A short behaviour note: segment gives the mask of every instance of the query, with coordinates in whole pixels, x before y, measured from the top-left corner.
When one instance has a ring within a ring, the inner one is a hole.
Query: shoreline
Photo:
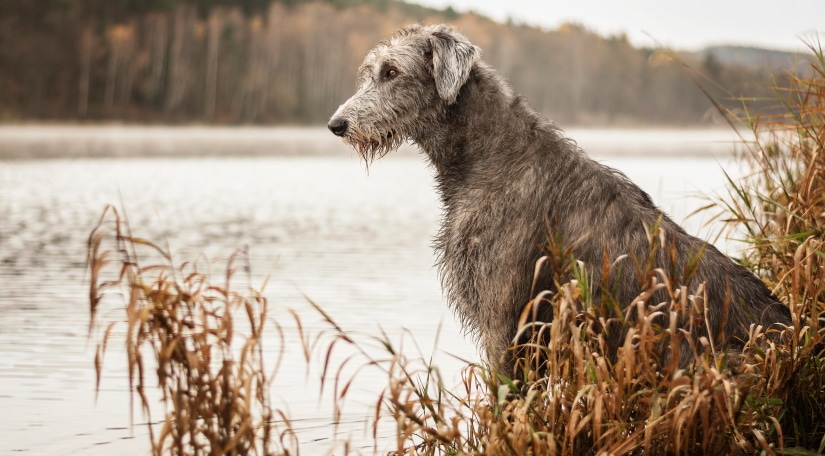
[[[290,157],[349,155],[353,153],[351,149],[321,126],[195,126],[32,124],[0,124],[0,159],[112,158],[191,157],[244,157],[267,156]],[[567,136],[573,139],[591,156],[696,157],[719,156],[726,157],[734,154],[741,139],[729,128],[585,128],[577,127],[564,130]],[[413,144],[404,144],[399,151],[405,154],[419,154],[418,149]]]
[[[90,158],[166,157],[235,156],[306,156],[334,154],[348,151],[347,147],[337,138],[330,134],[322,135],[322,127],[223,127],[201,126],[67,125],[56,124],[52,125],[0,125],[0,159]]]

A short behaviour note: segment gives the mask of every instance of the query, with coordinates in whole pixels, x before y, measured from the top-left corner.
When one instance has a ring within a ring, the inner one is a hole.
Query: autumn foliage
[[[356,68],[370,48],[402,26],[412,23],[450,22],[482,48],[484,59],[498,69],[540,111],[562,124],[679,124],[712,121],[713,107],[675,64],[659,57],[656,48],[634,48],[623,35],[603,37],[572,23],[550,31],[514,24],[500,24],[473,13],[457,14],[390,0],[335,1],[207,0],[98,1],[46,2],[35,0],[0,1],[0,91],[0,121],[40,120],[161,122],[168,123],[322,123],[353,92]],[[765,65],[757,69],[723,62],[712,54],[685,54],[680,57],[715,80],[728,92],[756,97],[766,94],[771,71]],[[731,108],[738,103],[725,95],[720,101]]]

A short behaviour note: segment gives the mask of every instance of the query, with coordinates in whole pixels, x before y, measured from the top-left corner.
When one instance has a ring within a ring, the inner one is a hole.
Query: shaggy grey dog
[[[605,257],[613,264],[610,275],[612,298],[624,308],[631,304],[642,290],[632,259],[645,260],[651,251],[647,228],[659,224],[666,245],[654,266],[682,275],[691,258],[699,257],[699,266],[688,285],[693,289],[705,283],[704,324],[690,325],[695,336],[708,335],[708,327],[716,343],[739,346],[747,339],[751,323],[778,329],[791,324],[788,308],[776,300],[760,279],[703,241],[689,235],[654,205],[649,196],[620,172],[591,160],[550,121],[539,114],[498,74],[480,59],[480,50],[447,25],[413,26],[400,29],[390,40],[382,41],[366,57],[358,72],[357,92],[337,109],[327,127],[351,145],[368,162],[395,150],[404,141],[413,140],[428,157],[434,169],[444,210],[442,227],[435,243],[445,295],[464,326],[481,345],[490,363],[506,371],[514,367],[513,351],[507,351],[517,333],[520,314],[532,297],[535,266],[549,237],[571,247],[574,258],[587,265],[592,284],[601,284]],[[538,289],[553,289],[552,272],[539,275]],[[533,317],[544,322],[552,317],[552,310],[540,309]],[[668,300],[662,291],[647,301],[651,305]],[[689,346],[681,347],[681,360],[693,359]],[[597,288],[591,291],[595,299],[602,298],[604,290]],[[617,347],[621,339],[615,334],[611,343]]]

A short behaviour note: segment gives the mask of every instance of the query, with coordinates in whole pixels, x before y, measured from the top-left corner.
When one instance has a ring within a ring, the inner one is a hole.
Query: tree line
[[[768,92],[773,74],[768,68],[750,68],[721,61],[713,55],[679,54],[679,63],[660,50],[633,47],[623,35],[603,37],[573,23],[552,31],[514,23],[500,24],[477,14],[432,9],[393,0],[231,0],[2,0],[0,10],[0,121],[45,120],[193,123],[317,124],[325,121],[337,106],[354,92],[356,69],[368,50],[399,27],[414,22],[449,22],[457,27],[483,50],[484,59],[503,73],[536,108],[559,122],[577,124],[679,124],[704,122],[713,117],[713,105],[688,75],[706,75],[701,84],[718,101],[730,107],[740,106],[736,96],[761,97]]]

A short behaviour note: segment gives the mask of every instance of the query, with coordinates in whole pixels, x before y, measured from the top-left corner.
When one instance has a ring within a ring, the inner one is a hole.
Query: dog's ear
[[[470,43],[464,36],[447,27],[435,29],[429,38],[432,50],[433,72],[436,88],[441,99],[450,104],[455,102],[460,89],[468,79],[472,68],[480,56],[479,48]]]

